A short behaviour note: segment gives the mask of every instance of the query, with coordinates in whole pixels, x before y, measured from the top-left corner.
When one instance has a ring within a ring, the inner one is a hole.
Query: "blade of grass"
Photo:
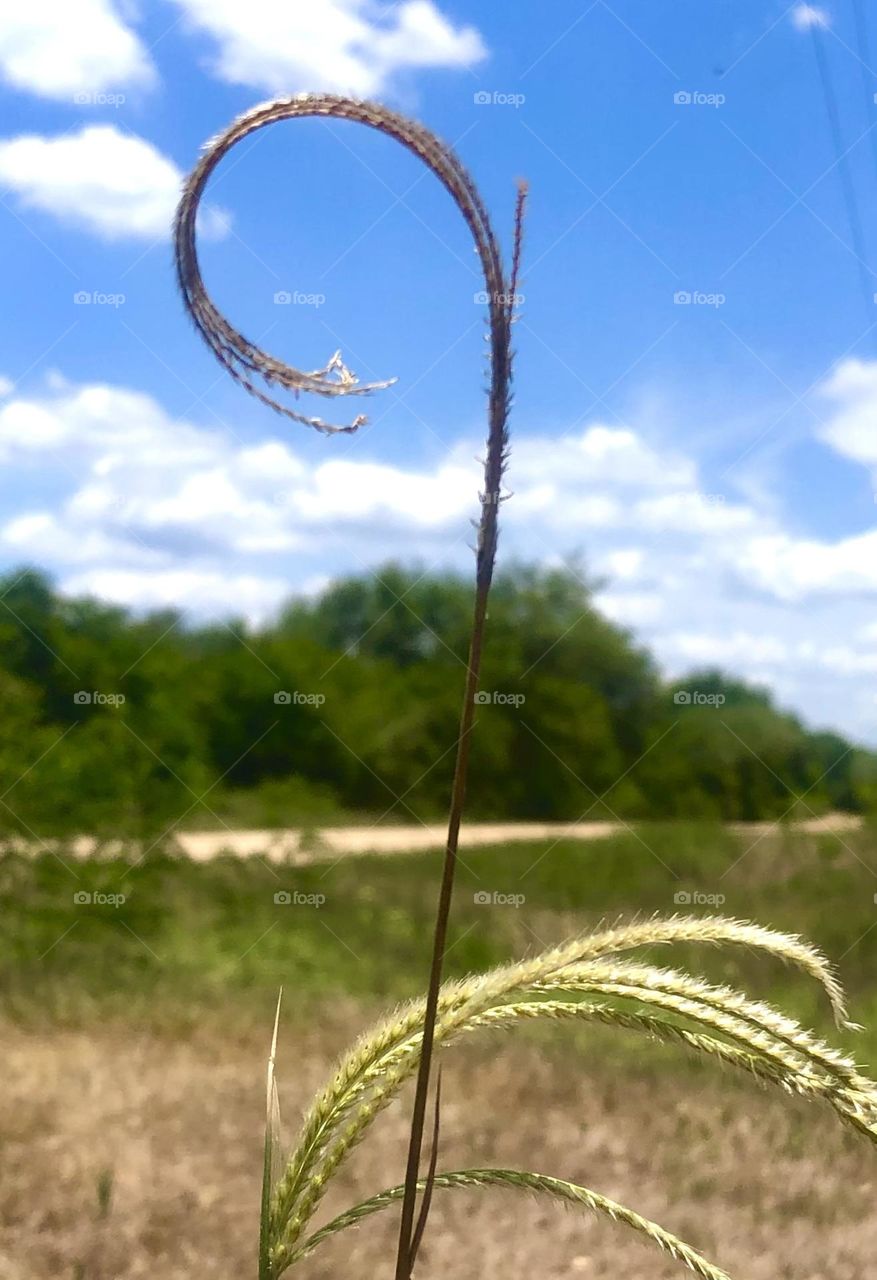
[[[420,1245],[425,1229],[433,1194],[438,1157],[440,1125],[441,1089],[441,1068],[439,1068],[436,1079],[436,1089],[432,1143],[429,1166],[421,1206],[421,1210],[413,1236],[409,1264],[411,1270],[413,1271]]]
[[[282,987],[278,995],[271,1046],[266,1072],[266,1114],[260,1224],[259,1280],[272,1280],[272,1265],[270,1253],[270,1227],[272,1199],[279,1164],[282,1158],[280,1147],[280,1123],[279,1100],[276,1082],[275,1065],[282,995]]]

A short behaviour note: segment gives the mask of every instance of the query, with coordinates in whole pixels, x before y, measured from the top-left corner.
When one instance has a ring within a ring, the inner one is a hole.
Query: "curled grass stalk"
[[[842,989],[825,957],[798,937],[733,920],[676,917],[615,925],[486,974],[441,986],[489,594],[496,555],[502,482],[507,460],[512,368],[512,328],[520,267],[526,188],[518,188],[511,273],[506,274],[491,223],[476,186],[455,154],[425,127],[377,104],[325,94],[302,95],[256,106],[210,143],[184,186],[175,227],[177,275],[186,308],[207,345],[233,377],[264,404],[323,433],[355,432],[367,419],[361,414],[342,427],[302,413],[271,394],[277,388],[296,398],[303,390],[329,399],[364,395],[390,385],[390,380],[361,385],[336,352],[322,369],[300,370],[262,351],[231,325],[213,304],[201,277],[196,245],[197,211],[209,178],[224,156],[245,137],[276,122],[313,116],[357,122],[396,140],[422,161],[450,195],[470,230],[482,268],[488,301],[490,368],[487,445],[476,554],[475,595],[445,852],[426,996],[397,1011],[355,1045],[307,1115],[299,1142],[278,1178],[279,1116],[274,1070],[277,1020],[269,1063],[259,1266],[260,1280],[273,1280],[325,1240],[374,1213],[402,1202],[395,1280],[409,1280],[432,1190],[503,1186],[590,1209],[626,1224],[705,1280],[729,1280],[723,1272],[670,1233],[627,1208],[576,1184],[529,1171],[476,1169],[419,1176],[433,1046],[447,1046],[464,1033],[493,1026],[511,1028],[536,1019],[587,1019],[652,1035],[726,1064],[743,1067],[762,1079],[809,1098],[828,1100],[842,1119],[877,1141],[877,1086],[851,1061],[781,1012],[742,993],[675,971],[617,958],[632,950],[676,943],[747,946],[794,966],[823,987],[839,1027],[849,1027]],[[405,1182],[353,1207],[307,1238],[304,1233],[331,1180],[381,1112],[416,1073]],[[598,995],[640,1006],[621,1008],[593,1000]],[[417,1194],[427,1192],[417,1229],[414,1222]]]
[[[506,274],[495,233],[477,187],[455,153],[424,126],[377,103],[324,94],[303,94],[263,104],[244,114],[210,143],[185,184],[174,224],[177,276],[184,303],[200,334],[225,369],[258,400],[290,418],[327,434],[355,431],[368,420],[361,413],[346,427],[303,414],[261,388],[279,387],[297,397],[304,390],[327,398],[364,394],[391,385],[387,380],[362,386],[336,353],[322,370],[302,371],[262,351],[230,324],[212,302],[201,276],[196,244],[197,212],[211,173],[232,148],[249,135],[274,123],[305,117],[321,117],[354,121],[394,139],[419,159],[448,192],[469,229],[483,272],[488,312],[490,374],[487,417],[488,429],[480,519],[477,526],[475,588],[469,649],[449,806],[448,833],[439,892],[423,1022],[423,1041],[412,1113],[395,1280],[410,1280],[415,1208],[434,1038],[452,898],[487,615],[497,549],[502,483],[507,461],[512,372],[512,328],[520,271],[527,186],[520,182],[515,209],[512,271]]]

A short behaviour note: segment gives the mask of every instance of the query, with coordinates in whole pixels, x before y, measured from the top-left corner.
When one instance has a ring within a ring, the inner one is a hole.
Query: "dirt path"
[[[213,830],[175,833],[174,840],[180,852],[196,862],[208,862],[225,853],[240,857],[259,856],[278,863],[301,865],[347,856],[438,850],[446,844],[445,824],[413,825],[375,826],[364,825],[315,828]],[[543,823],[533,822],[464,824],[461,833],[461,849],[523,841],[597,840],[631,829],[626,823],[596,821],[573,823]],[[813,834],[832,833],[840,834],[860,828],[861,820],[855,815],[836,813],[793,824],[796,831]],[[120,841],[101,846],[91,837],[81,837],[64,844],[64,853],[76,857],[113,856],[124,852],[127,846]],[[731,824],[733,829],[750,838],[766,835],[779,827],[775,822]],[[17,850],[36,853],[53,845],[29,842],[10,842]]]

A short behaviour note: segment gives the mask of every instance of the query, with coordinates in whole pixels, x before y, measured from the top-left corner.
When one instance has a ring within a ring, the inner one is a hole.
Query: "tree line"
[[[472,593],[468,579],[389,564],[371,576],[339,579],[313,599],[293,599],[272,623],[256,627],[238,619],[193,626],[184,612],[161,610],[143,616],[90,598],[67,599],[37,570],[14,571],[0,581],[0,830],[41,838],[78,833],[156,839],[181,827],[307,825],[348,818],[410,822],[440,819],[447,804],[466,660]],[[699,670],[672,684],[663,679],[652,656],[594,605],[594,588],[576,571],[515,566],[498,577],[492,597],[482,685],[473,740],[468,812],[471,819],[686,818],[729,820],[799,818],[833,809],[869,811],[877,799],[877,757],[830,732],[815,732],[775,705],[769,693],[714,670]]]

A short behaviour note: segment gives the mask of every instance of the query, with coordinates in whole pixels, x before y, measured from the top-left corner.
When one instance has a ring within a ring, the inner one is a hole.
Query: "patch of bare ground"
[[[840,1130],[830,1115],[727,1077],[650,1069],[647,1046],[639,1058],[611,1053],[611,1042],[597,1037],[590,1062],[561,1050],[499,1037],[453,1050],[445,1059],[441,1168],[491,1164],[532,1168],[574,1179],[622,1201],[666,1225],[743,1280],[863,1280],[877,1251],[877,1165],[867,1143]],[[235,1280],[255,1274],[265,1036],[251,1031],[206,1029],[188,1041],[171,1041],[119,1028],[35,1035],[6,1027],[6,1066],[0,1104],[3,1174],[0,1184],[0,1280],[133,1280],[137,1278]],[[684,1273],[619,1227],[510,1193],[437,1192],[417,1279],[502,1280],[509,1276],[582,1277],[586,1280],[664,1280]],[[286,1136],[294,1134],[300,1111],[364,1016],[350,1013],[320,1032],[284,1030],[279,1075]],[[407,1112],[398,1106],[382,1116],[343,1174],[322,1216],[401,1179]],[[390,1275],[397,1219],[391,1211],[332,1241],[298,1270],[312,1280]]]

